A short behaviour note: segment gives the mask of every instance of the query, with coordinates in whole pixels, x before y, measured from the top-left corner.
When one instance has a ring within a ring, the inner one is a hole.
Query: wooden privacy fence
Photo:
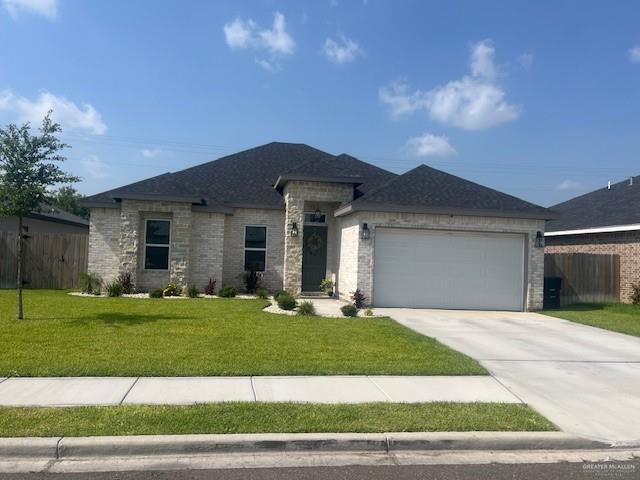
[[[611,254],[562,253],[564,254],[545,254],[545,277],[558,277],[562,279],[560,294],[560,306],[586,302],[620,302],[620,262],[619,255]]]
[[[25,285],[26,288],[49,288],[54,289],[78,287],[80,274],[87,271],[88,243],[88,235],[76,234],[57,234],[35,233],[23,242],[23,274],[24,280],[30,282]],[[0,232],[0,288],[16,288],[17,257],[17,233],[11,232]]]

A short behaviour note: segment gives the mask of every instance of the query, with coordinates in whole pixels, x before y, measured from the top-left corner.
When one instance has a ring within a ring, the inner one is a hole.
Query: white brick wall
[[[88,272],[99,274],[106,283],[113,281],[117,276],[119,272],[120,249],[119,245],[120,233],[120,210],[108,208],[92,208],[90,216],[89,249],[88,256]]]
[[[218,287],[225,285],[231,285],[235,287],[241,292],[246,289],[243,281],[244,265],[244,243],[245,225],[265,225],[267,229],[267,240],[266,271],[263,275],[261,286],[272,291],[281,290],[283,285],[284,240],[285,218],[284,210],[236,208],[234,214],[225,216],[224,241],[224,257],[222,277],[222,284],[218,283]]]
[[[373,293],[373,283],[375,232],[376,227],[392,227],[442,229],[497,232],[526,234],[528,240],[526,274],[527,282],[526,305],[529,310],[541,309],[543,300],[544,254],[543,249],[533,247],[537,230],[544,232],[544,220],[490,217],[437,215],[424,214],[378,212],[356,212],[342,220],[342,240],[340,250],[340,261],[339,290],[341,298],[347,298],[355,288],[361,289],[369,301]],[[371,237],[368,241],[360,239],[359,231],[361,224],[367,222],[371,232]],[[354,263],[358,264],[355,271],[352,270]],[[358,241],[357,248],[353,244]]]

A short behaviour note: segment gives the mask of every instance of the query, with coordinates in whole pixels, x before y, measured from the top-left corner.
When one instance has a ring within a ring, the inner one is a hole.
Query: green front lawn
[[[445,403],[399,404],[382,403],[327,405],[323,404],[263,403],[219,403],[188,406],[128,406],[106,407],[40,408],[0,408],[0,437],[33,436],[76,436],[209,433],[264,433],[339,432],[453,431],[550,431],[556,429],[549,421],[524,405],[479,403]]]
[[[25,290],[25,321],[16,320],[15,290],[0,290],[0,376],[164,376],[380,374],[431,375],[459,375],[486,374],[485,370],[475,361],[429,338],[414,332],[387,318],[329,318],[288,316],[264,313],[261,309],[267,304],[264,300],[218,299],[174,299],[92,298],[71,296],[62,291]]]
[[[551,309],[543,311],[545,314],[583,324],[635,336],[640,336],[640,306],[625,304],[602,303],[602,304],[592,303],[594,304],[581,304],[564,307],[560,309]]]

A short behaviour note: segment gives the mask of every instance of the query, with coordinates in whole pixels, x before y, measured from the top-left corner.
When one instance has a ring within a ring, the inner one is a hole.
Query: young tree
[[[50,199],[50,203],[51,205],[67,212],[72,213],[86,219],[89,219],[89,209],[85,207],[80,206],[79,203],[85,195],[80,194],[72,185],[65,185],[52,192]]]
[[[68,146],[58,139],[57,135],[61,130],[61,126],[51,120],[51,110],[44,118],[38,134],[32,134],[30,123],[26,123],[19,127],[14,124],[10,124],[0,130],[0,215],[18,216],[17,264],[18,318],[23,319],[22,284],[23,218],[40,208],[49,198],[49,189],[56,184],[78,182],[78,178],[62,171],[58,164],[66,159],[60,152]]]

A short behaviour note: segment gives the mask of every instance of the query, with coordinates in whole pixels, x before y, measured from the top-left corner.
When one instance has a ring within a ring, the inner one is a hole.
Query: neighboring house
[[[550,207],[558,216],[557,220],[548,221],[545,236],[545,253],[572,253],[617,254],[620,258],[620,301],[629,303],[632,292],[632,284],[640,282],[640,177],[633,177],[627,180],[602,188]]]
[[[86,198],[82,205],[91,207],[89,269],[109,281],[122,271],[131,272],[139,288],[148,289],[173,281],[181,285],[194,284],[201,289],[211,277],[221,285],[243,286],[242,273],[253,268],[261,272],[263,286],[271,290],[285,289],[296,295],[317,291],[323,278],[334,278],[338,295],[346,299],[358,288],[374,306],[390,306],[520,310],[541,308],[543,292],[543,251],[540,247],[548,210],[525,201],[423,165],[399,176],[345,154],[334,156],[303,144],[271,143],[175,173],[168,173]]]
[[[89,221],[83,218],[51,206],[44,206],[41,210],[23,218],[23,225],[28,226],[28,234],[39,233],[49,233],[62,234],[66,233],[79,234],[89,234]],[[12,216],[7,217],[0,217],[0,232],[17,232],[18,226],[18,217]]]

